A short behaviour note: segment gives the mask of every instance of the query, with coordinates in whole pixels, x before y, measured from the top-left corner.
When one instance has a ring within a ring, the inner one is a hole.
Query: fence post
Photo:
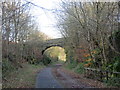
[[[108,71],[106,69],[106,78],[108,81]]]
[[[100,70],[100,81],[102,81],[102,70]]]
[[[84,75],[86,78],[86,69],[84,67]]]

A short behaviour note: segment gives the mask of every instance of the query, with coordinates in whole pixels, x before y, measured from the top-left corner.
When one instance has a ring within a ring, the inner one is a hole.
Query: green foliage
[[[16,69],[14,65],[13,67],[12,61],[11,63],[8,59],[3,59],[2,62],[2,74],[3,78],[7,75],[9,75],[7,74],[15,70]]]
[[[33,58],[28,62],[31,64],[38,64],[36,62],[38,61],[34,58]]]
[[[112,60],[112,62],[107,65],[107,69],[112,70],[110,71],[115,71],[120,72],[120,56],[115,56]]]
[[[66,59],[70,64],[73,63],[74,59],[74,54],[75,54],[73,50],[69,47],[67,47],[66,49],[65,47],[66,53]]]
[[[120,87],[120,78],[113,77],[108,80],[104,80],[105,83],[109,86],[115,86]]]
[[[31,64],[35,64],[36,65],[40,63],[41,61],[37,59],[38,58],[31,56],[29,56],[26,58],[29,63]]]
[[[119,72],[120,72],[120,56],[117,56],[116,58],[115,56],[113,60],[115,61],[113,65],[113,70]]]
[[[77,62],[73,60],[72,61],[71,63],[67,63],[67,68],[72,69],[76,67],[77,66]]]
[[[79,63],[75,69],[75,73],[76,72],[81,74],[84,73],[84,64],[83,63]]]
[[[47,65],[51,63],[51,59],[45,55],[44,54],[44,59],[42,61],[44,65]]]

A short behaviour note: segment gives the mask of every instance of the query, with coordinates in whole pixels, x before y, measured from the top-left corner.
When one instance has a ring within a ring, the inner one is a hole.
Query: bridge
[[[43,54],[45,50],[49,48],[54,46],[58,46],[63,48],[65,44],[64,41],[64,39],[62,38],[56,38],[58,39],[53,39],[47,40],[44,42],[43,47],[42,54]]]

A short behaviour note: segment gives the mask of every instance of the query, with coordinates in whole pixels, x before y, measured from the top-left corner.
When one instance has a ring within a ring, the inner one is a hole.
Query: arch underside
[[[62,47],[64,46],[58,45],[49,45],[51,46],[47,46],[43,51],[42,49],[42,56],[44,53],[48,48],[56,46],[64,48]]]

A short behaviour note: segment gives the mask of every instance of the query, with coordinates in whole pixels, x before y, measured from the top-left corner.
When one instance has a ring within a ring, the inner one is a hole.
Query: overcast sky
[[[44,32],[45,34],[53,38],[60,38],[61,36],[61,35],[57,29],[56,27],[55,29],[55,25],[56,19],[54,18],[54,14],[50,11],[42,10],[41,8],[34,6],[33,5],[31,14],[36,17],[36,20],[39,25],[40,31]],[[58,3],[58,0],[26,0],[29,1],[39,6],[43,7],[47,9],[54,9]]]

